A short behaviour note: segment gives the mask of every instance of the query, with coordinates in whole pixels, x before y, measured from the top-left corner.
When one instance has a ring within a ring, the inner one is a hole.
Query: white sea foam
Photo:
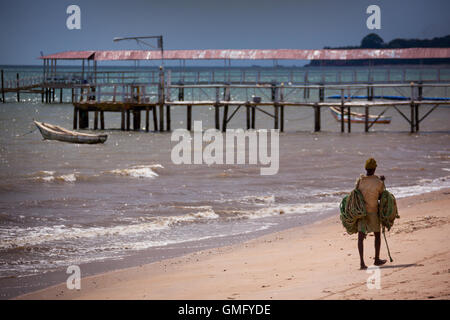
[[[57,176],[55,171],[39,171],[33,175],[32,179],[37,181],[48,182],[57,182],[55,181],[64,182],[69,182],[74,183],[77,179],[77,172],[69,174],[64,174],[58,175]]]
[[[244,218],[255,219],[286,214],[304,214],[314,212],[321,212],[325,210],[336,209],[338,208],[339,204],[338,202],[322,202],[320,203],[315,203],[293,204],[289,204],[274,206],[267,207],[252,211],[248,211],[240,214],[239,216]]]
[[[159,164],[156,164],[152,165],[146,165],[134,166],[129,168],[123,169],[117,169],[107,172],[114,174],[124,176],[128,176],[138,178],[156,178],[158,175],[156,171],[155,173],[155,169],[160,169],[165,168],[161,165]]]
[[[400,198],[412,196],[434,191],[440,190],[441,189],[450,188],[450,176],[439,177],[441,178],[431,179],[421,179],[417,185],[409,186],[403,186],[389,188],[387,185],[387,189],[394,194],[396,198]]]
[[[9,229],[0,229],[1,240],[0,241],[0,249],[4,249],[25,246],[31,246],[51,241],[59,241],[98,237],[119,236],[135,235],[142,233],[160,230],[167,229],[179,223],[188,222],[194,222],[206,219],[214,219],[219,217],[212,209],[211,207],[207,207],[207,210],[195,212],[183,215],[175,216],[151,217],[146,221],[142,223],[137,223],[125,225],[118,225],[110,227],[90,227],[86,228],[76,227],[68,227],[64,225],[57,225],[49,227],[43,227],[23,228],[17,227]]]

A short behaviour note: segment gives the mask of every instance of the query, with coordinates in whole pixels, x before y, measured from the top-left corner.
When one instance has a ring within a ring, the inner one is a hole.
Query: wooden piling
[[[134,131],[138,131],[140,130],[141,120],[141,114],[140,110],[135,110],[134,108],[133,113],[133,129]]]
[[[272,83],[271,94],[271,99],[274,104],[274,128],[275,130],[279,129],[279,115],[278,96],[278,88],[276,87],[276,83]]]
[[[347,108],[348,118],[347,125],[348,129],[348,133],[352,132],[351,131],[351,108],[349,105]]]
[[[79,110],[79,129],[85,129],[89,127],[89,112],[86,110]]]
[[[171,107],[170,105],[166,105],[166,131],[171,131]]]
[[[419,104],[415,104],[415,131],[418,132],[419,130],[419,124],[420,120],[419,119]],[[423,97],[423,84],[421,80],[418,84],[418,96],[417,100],[420,101],[422,101]]]
[[[223,116],[222,127],[222,131],[225,132],[227,127],[228,110],[228,105],[225,105],[224,108]]]
[[[274,128],[275,130],[279,129],[279,121],[278,123],[279,117],[279,107],[280,106],[276,105],[274,107]]]
[[[60,88],[60,100],[59,98],[60,103],[63,103],[63,88]]]
[[[187,130],[190,131],[191,131],[192,127],[191,128],[192,120],[192,105],[187,105]]]
[[[255,129],[255,124],[256,110],[255,106],[252,106],[251,109],[251,128],[254,129]]]
[[[128,108],[126,111],[126,131],[129,131],[130,129],[130,111]]]
[[[415,108],[414,103],[411,103],[410,108],[411,115],[410,124],[410,132],[413,133],[415,132]]]
[[[246,127],[248,131],[250,128],[250,106],[248,104],[245,106],[246,110]]]
[[[76,107],[74,107],[73,125],[73,129],[75,130],[77,129],[78,117],[78,108]]]
[[[159,127],[160,125],[159,129],[161,133],[162,132],[164,131],[164,104],[160,104],[159,109],[159,115],[160,117],[159,121],[160,119],[159,123],[160,121]]]
[[[20,94],[19,79],[19,73],[17,73],[16,76],[16,81],[17,93],[16,91],[17,95],[17,102],[20,102]]]
[[[217,103],[214,107],[215,111],[215,128],[218,130],[220,130],[220,111],[219,106]]]
[[[416,104],[414,105],[415,109],[414,111],[415,115],[415,132],[418,132],[419,130],[419,104]]]
[[[124,131],[125,129],[125,110],[122,109],[121,112],[121,130]]]
[[[280,131],[283,132],[284,132],[284,105],[281,105],[280,108]]]
[[[2,68],[1,73],[1,84],[2,102],[5,103],[6,103],[5,98],[4,82],[4,71]]]
[[[105,130],[104,112],[105,111],[100,111],[100,124],[101,130]]]
[[[314,107],[314,119],[315,123],[314,128],[314,132],[319,132],[321,129],[321,112],[320,108],[321,108],[317,103]]]
[[[153,114],[153,118],[154,130],[155,132],[158,131],[158,126],[157,113],[156,106],[153,106],[152,109]]]
[[[95,110],[94,113],[94,121],[93,130],[98,130],[98,110]]]
[[[149,132],[149,107],[146,107],[145,112],[145,131],[148,132]]]
[[[164,71],[162,67],[160,67],[159,78],[159,86],[158,84],[159,91],[158,89],[159,113],[160,118],[159,121],[159,128],[160,132],[164,132],[164,104],[165,100],[164,85]]]
[[[222,131],[225,132],[227,127],[228,119],[228,108],[229,108],[228,104],[224,106],[223,121],[222,127]],[[225,101],[229,101],[231,97],[230,94],[230,88],[228,85],[225,89],[224,94],[224,99]]]

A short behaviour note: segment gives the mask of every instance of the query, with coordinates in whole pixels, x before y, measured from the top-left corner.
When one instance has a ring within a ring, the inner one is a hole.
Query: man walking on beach
[[[360,258],[360,269],[368,269],[364,262],[363,249],[363,242],[366,237],[367,233],[374,232],[375,240],[375,254],[374,265],[382,265],[386,263],[386,261],[379,258],[381,243],[381,233],[380,235],[381,228],[378,213],[378,201],[384,189],[384,176],[379,177],[374,175],[377,165],[375,159],[370,158],[365,162],[366,175],[361,175],[356,182],[356,187],[361,192],[364,197],[367,215],[365,218],[359,220],[358,225],[358,247]]]

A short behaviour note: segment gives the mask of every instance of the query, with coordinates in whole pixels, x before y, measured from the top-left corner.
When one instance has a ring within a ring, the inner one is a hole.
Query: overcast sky
[[[113,43],[112,38],[118,36],[163,35],[165,49],[253,49],[276,48],[315,49],[327,46],[359,45],[361,39],[371,31],[366,28],[366,8],[373,3],[381,7],[381,30],[376,31],[386,42],[396,38],[430,38],[450,34],[450,0],[391,0],[387,1],[363,0],[222,0],[132,0],[120,1],[50,0],[44,1],[0,0],[0,64],[40,64],[38,58],[41,50],[46,54],[69,50],[91,50],[140,49],[134,42]],[[81,8],[81,30],[68,30],[66,26],[67,6],[75,4]]]

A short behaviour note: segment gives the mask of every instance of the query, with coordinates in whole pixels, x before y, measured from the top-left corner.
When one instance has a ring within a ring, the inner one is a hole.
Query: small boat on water
[[[42,122],[34,121],[35,124],[41,133],[44,139],[61,141],[73,143],[86,144],[92,144],[103,143],[108,139],[106,134],[97,135],[93,134],[81,133],[75,131],[71,131],[61,127]]]
[[[389,116],[379,116],[369,115],[368,118],[368,122],[371,123],[389,124],[391,121],[391,117]],[[366,116],[363,114],[354,112],[350,112],[350,121],[353,123],[365,123]],[[336,120],[340,122],[342,114],[341,113],[340,108],[332,107],[330,107],[330,110],[333,116]],[[348,122],[348,113],[345,109],[344,112],[344,122]]]

